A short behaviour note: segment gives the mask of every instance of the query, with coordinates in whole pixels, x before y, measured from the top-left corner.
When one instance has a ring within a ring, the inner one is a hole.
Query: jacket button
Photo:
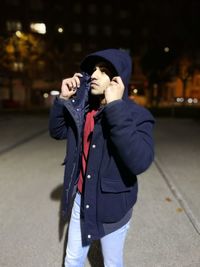
[[[96,148],[96,145],[94,144],[93,143],[92,148]]]
[[[87,239],[91,239],[91,235],[86,236],[89,238]]]
[[[73,104],[75,101],[75,99],[72,99]]]
[[[86,209],[87,209],[91,206],[88,205],[86,205]]]
[[[87,178],[90,179],[91,177],[90,173],[89,175],[88,173]]]

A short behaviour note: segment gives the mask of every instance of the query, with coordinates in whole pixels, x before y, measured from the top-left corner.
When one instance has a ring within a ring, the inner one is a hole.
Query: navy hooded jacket
[[[138,105],[128,98],[128,85],[132,70],[132,63],[130,57],[126,52],[116,49],[107,49],[88,55],[82,62],[80,66],[83,73],[83,78],[81,78],[81,85],[77,92],[76,97],[68,100],[57,98],[54,103],[51,110],[49,125],[50,135],[56,139],[67,139],[67,145],[66,156],[64,162],[65,167],[64,178],[63,209],[63,215],[67,215],[72,203],[73,196],[77,188],[77,184],[81,166],[82,137],[85,115],[89,106],[90,75],[95,64],[100,61],[105,60],[112,64],[117,74],[121,77],[125,87],[123,98],[112,102],[108,104],[95,115],[95,124],[90,147],[85,178],[84,191],[82,195],[81,211],[82,227],[82,236],[83,244],[89,244],[93,239],[98,239],[104,235],[102,223],[114,223],[120,221],[136,202],[137,196],[137,175],[142,173],[149,167],[153,160],[154,156],[154,147],[152,133],[154,123],[154,119],[148,110]]]

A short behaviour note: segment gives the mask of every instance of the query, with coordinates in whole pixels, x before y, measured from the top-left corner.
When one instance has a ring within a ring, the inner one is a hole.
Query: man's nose
[[[92,73],[91,78],[92,79],[96,79],[97,77],[97,71],[96,70]]]

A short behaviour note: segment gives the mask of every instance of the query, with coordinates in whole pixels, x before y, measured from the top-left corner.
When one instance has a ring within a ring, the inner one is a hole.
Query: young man
[[[131,59],[126,52],[116,49],[107,49],[88,55],[80,65],[81,73],[77,73],[71,78],[63,80],[60,95],[55,101],[50,114],[50,133],[53,138],[60,139],[67,139],[67,153],[64,162],[65,166],[63,204],[63,214],[66,215],[73,204],[69,227],[65,263],[65,267],[83,266],[92,240],[100,239],[101,243],[105,267],[123,267],[123,249],[125,238],[132,214],[132,210],[137,198],[137,175],[145,171],[153,161],[154,153],[152,134],[154,120],[151,114],[144,108],[128,99],[128,85],[132,69]]]

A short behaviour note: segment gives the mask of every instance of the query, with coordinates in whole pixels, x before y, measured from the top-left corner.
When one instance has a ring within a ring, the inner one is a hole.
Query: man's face
[[[103,95],[107,87],[110,85],[112,74],[107,65],[105,62],[101,62],[97,64],[96,64],[92,73],[91,78],[91,86],[90,84],[91,93],[94,95]]]

